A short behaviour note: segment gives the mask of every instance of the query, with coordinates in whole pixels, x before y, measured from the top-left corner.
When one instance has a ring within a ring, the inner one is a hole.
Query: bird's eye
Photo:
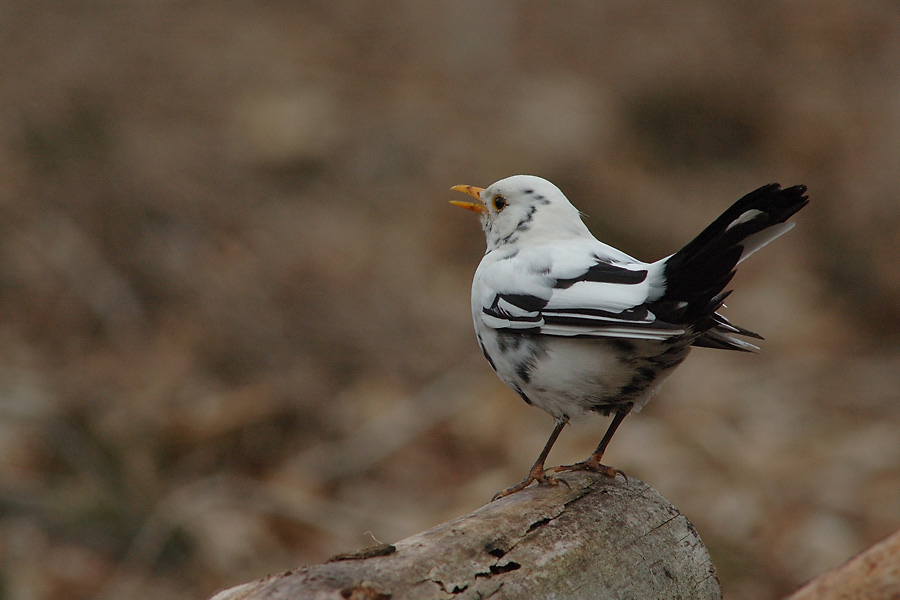
[[[496,196],[493,200],[493,207],[498,211],[502,210],[506,206],[507,202],[502,196]]]

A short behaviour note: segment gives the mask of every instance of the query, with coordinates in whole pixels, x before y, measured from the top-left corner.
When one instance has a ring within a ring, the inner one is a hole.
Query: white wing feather
[[[580,240],[574,243],[533,248],[511,256],[500,254],[492,260],[489,254],[479,267],[473,289],[473,311],[483,324],[493,329],[530,330],[546,335],[662,340],[683,334],[685,329],[657,320],[653,312],[643,309],[645,305],[661,296],[664,286],[662,263],[643,263],[595,240],[587,243]],[[636,283],[620,283],[605,281],[578,280],[599,263],[628,276],[633,272]]]

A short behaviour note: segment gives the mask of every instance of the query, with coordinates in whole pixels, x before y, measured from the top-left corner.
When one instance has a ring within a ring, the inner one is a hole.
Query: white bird
[[[528,403],[548,412],[555,420],[554,430],[526,478],[496,495],[494,499],[519,491],[534,482],[554,485],[559,481],[543,467],[551,448],[569,419],[590,411],[615,416],[593,455],[578,464],[556,467],[554,471],[593,470],[613,477],[623,472],[601,463],[606,447],[622,420],[633,410],[639,411],[693,346],[743,351],[758,351],[758,347],[735,335],[762,339],[758,334],[734,325],[718,312],[730,291],[724,291],[740,262],[794,226],[786,220],[809,203],[802,184],[785,189],[774,183],[759,188],[739,200],[681,250],[656,262],[645,263],[595,239],[582,221],[580,213],[554,184],[536,176],[518,175],[498,181],[485,189],[463,185],[450,188],[471,195],[476,202],[450,201],[480,215],[488,248],[475,274],[472,287],[472,313],[479,346],[496,374]]]

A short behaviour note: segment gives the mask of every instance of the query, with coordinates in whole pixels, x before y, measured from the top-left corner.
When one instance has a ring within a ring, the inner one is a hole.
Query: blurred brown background
[[[469,284],[485,243],[475,218],[448,205],[454,183],[481,185],[518,172],[541,175],[557,183],[583,212],[596,236],[641,258],[656,259],[676,250],[741,195],[769,181],[809,184],[812,203],[798,217],[799,227],[743,265],[727,315],[769,338],[758,357],[698,349],[644,411],[627,419],[607,453],[609,462],[657,488],[692,520],[708,544],[729,599],[774,599],[900,527],[900,264],[900,7],[896,2],[692,3],[451,1],[437,2],[86,2],[3,2],[0,16],[0,599],[199,599],[218,589],[380,541],[391,542],[475,508],[524,474],[551,430],[550,417],[525,405],[496,379],[477,349],[469,318]],[[607,422],[596,416],[567,430],[549,460],[554,464],[582,459],[595,446]]]

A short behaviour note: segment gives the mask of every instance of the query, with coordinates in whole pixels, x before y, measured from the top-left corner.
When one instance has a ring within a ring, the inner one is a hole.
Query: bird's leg
[[[554,469],[555,472],[568,471],[576,471],[581,470],[601,473],[609,477],[614,477],[620,474],[627,478],[624,472],[618,469],[604,465],[601,462],[605,451],[616,430],[624,419],[631,412],[632,404],[628,403],[623,407],[618,409],[609,427],[601,441],[590,457],[584,461],[570,465],[559,466]]]
[[[499,499],[522,490],[534,482],[542,483],[550,485],[557,485],[559,481],[556,477],[546,475],[544,465],[550,451],[568,420],[564,418],[557,419],[553,430],[548,440],[527,476],[520,482],[494,495],[492,501]]]

